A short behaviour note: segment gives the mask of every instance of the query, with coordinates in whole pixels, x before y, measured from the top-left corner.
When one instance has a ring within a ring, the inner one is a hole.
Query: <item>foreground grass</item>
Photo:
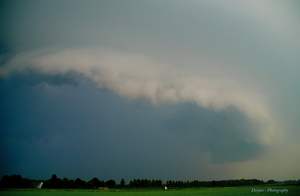
[[[296,196],[300,195],[300,186],[255,186],[251,187],[229,187],[203,188],[191,189],[169,190],[153,190],[149,189],[129,190],[120,189],[114,190],[91,190],[69,189],[18,189],[4,190],[0,191],[0,196],[55,196],[90,196],[143,196],[169,196],[173,195],[191,196],[233,196],[244,195],[242,196],[253,195],[280,195],[284,194],[285,195]],[[277,190],[281,190],[285,189],[289,191],[287,193],[275,192],[268,192],[268,189]],[[263,192],[252,192],[253,187],[256,190],[263,190]]]

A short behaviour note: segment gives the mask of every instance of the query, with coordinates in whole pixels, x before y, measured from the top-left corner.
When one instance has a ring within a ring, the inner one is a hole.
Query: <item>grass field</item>
[[[83,190],[77,189],[73,190],[67,189],[56,189],[58,190],[50,189],[18,189],[4,190],[0,191],[0,196],[52,196],[56,195],[61,196],[120,196],[169,196],[173,195],[192,196],[235,196],[241,195],[245,196],[252,195],[279,195],[300,196],[300,186],[261,186],[257,187],[253,187],[228,187],[220,188],[222,187],[214,188],[185,189],[177,190],[153,190],[149,189],[131,190],[94,190]],[[279,191],[282,190],[288,190],[288,192],[280,192],[276,193],[275,191]],[[257,191],[264,191],[262,192],[252,192],[253,188]],[[270,192],[269,188],[274,192]]]

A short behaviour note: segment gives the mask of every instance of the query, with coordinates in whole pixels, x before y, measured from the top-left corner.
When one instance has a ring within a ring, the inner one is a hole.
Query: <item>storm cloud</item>
[[[0,70],[2,77],[6,77],[13,72],[18,72],[35,71],[43,75],[65,75],[63,82],[67,82],[71,71],[90,79],[100,88],[111,90],[121,96],[132,98],[144,98],[149,99],[151,103],[155,105],[167,102],[175,104],[186,102],[197,103],[199,106],[217,111],[233,106],[237,108],[254,122],[262,124],[257,139],[263,139],[259,142],[271,142],[272,138],[275,134],[275,128],[267,110],[257,93],[248,91],[229,79],[215,79],[181,75],[174,67],[170,74],[169,70],[172,66],[157,62],[144,56],[127,54],[116,51],[108,51],[100,49],[82,49],[66,49],[59,52],[52,52],[49,54],[40,54],[44,52],[36,51],[18,55],[2,66]],[[56,78],[55,82],[60,81]]]

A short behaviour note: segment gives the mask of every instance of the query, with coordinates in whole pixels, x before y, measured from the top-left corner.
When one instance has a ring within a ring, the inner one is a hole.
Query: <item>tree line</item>
[[[105,182],[104,181],[97,178],[96,177],[91,180],[87,182],[79,178],[75,180],[70,180],[66,177],[62,179],[58,178],[56,174],[53,174],[51,178],[48,180],[34,180],[26,178],[22,178],[22,176],[20,175],[15,175],[15,174],[10,176],[6,175],[2,177],[0,184],[1,189],[2,188],[36,188],[42,181],[43,183],[42,188],[49,189],[61,189],[65,188],[68,189],[68,188],[73,189],[92,189],[102,187],[113,188],[116,186],[116,182],[113,180],[109,180]]]
[[[49,189],[76,189],[117,188],[147,188],[160,189],[166,187],[169,189],[184,188],[216,187],[224,187],[237,186],[252,185],[275,184],[300,184],[300,180],[296,180],[278,181],[270,180],[266,182],[262,181],[263,180],[251,179],[228,180],[212,181],[200,181],[196,180],[192,181],[175,181],[169,180],[164,183],[160,180],[135,179],[130,181],[128,185],[123,178],[118,185],[113,179],[106,181],[100,180],[96,177],[87,182],[79,178],[74,180],[70,180],[66,177],[62,179],[58,178],[56,174],[53,174],[49,180],[35,180],[24,178],[20,175],[14,175],[9,176],[7,175],[3,176],[0,182],[0,188],[36,188],[42,181],[43,183],[42,188]]]

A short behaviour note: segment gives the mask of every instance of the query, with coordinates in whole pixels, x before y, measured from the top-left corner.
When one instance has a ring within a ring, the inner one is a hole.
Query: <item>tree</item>
[[[87,188],[90,189],[96,188],[96,186],[94,184],[93,180],[91,180],[87,182]]]
[[[9,188],[10,184],[10,177],[8,175],[4,175],[1,180],[1,186],[0,187],[3,188]]]
[[[102,186],[103,186],[103,184],[99,179],[95,177],[96,178],[91,179],[93,180],[88,181],[87,186],[88,184],[88,188],[98,188]]]
[[[22,188],[27,188],[32,187],[32,180],[31,180],[27,178],[23,178],[22,183]]]
[[[105,185],[110,188],[111,188],[115,187],[116,183],[114,180],[111,179],[107,181],[106,180]]]
[[[152,187],[155,187],[156,186],[155,181],[156,180],[152,179]]]
[[[50,180],[49,179],[50,183],[50,187],[53,188],[57,188],[58,186],[58,179],[56,174],[53,174]]]
[[[61,178],[57,178],[57,175],[55,174],[54,173],[49,181],[50,183],[50,187],[47,186],[49,185],[47,185],[43,187],[52,188],[64,188],[65,186],[64,182]]]
[[[75,181],[75,187],[78,188],[86,188],[86,182],[85,181],[80,179],[81,178],[77,178]]]
[[[212,182],[212,186],[217,186],[217,183],[214,179]]]
[[[156,187],[161,187],[162,185],[162,180],[157,180],[155,181]]]
[[[63,179],[64,188],[71,188],[70,185],[70,180],[66,177],[64,178]]]
[[[57,187],[58,188],[64,188],[64,181],[60,178],[58,178]]]
[[[104,185],[104,183],[97,178],[96,177],[92,179],[93,182],[95,187],[99,187]]]
[[[76,187],[75,182],[72,178],[69,182],[69,188],[75,188]]]
[[[277,182],[272,179],[270,180],[269,181],[268,179],[267,184],[275,184]]]
[[[10,181],[9,179],[10,183],[10,187],[11,186],[14,188],[21,188],[22,186],[22,176],[20,175],[14,175],[16,174],[10,176]]]
[[[142,180],[138,179],[136,181],[136,187],[141,187],[141,181]]]
[[[123,178],[120,183],[121,187],[124,188],[125,186],[125,180]]]

